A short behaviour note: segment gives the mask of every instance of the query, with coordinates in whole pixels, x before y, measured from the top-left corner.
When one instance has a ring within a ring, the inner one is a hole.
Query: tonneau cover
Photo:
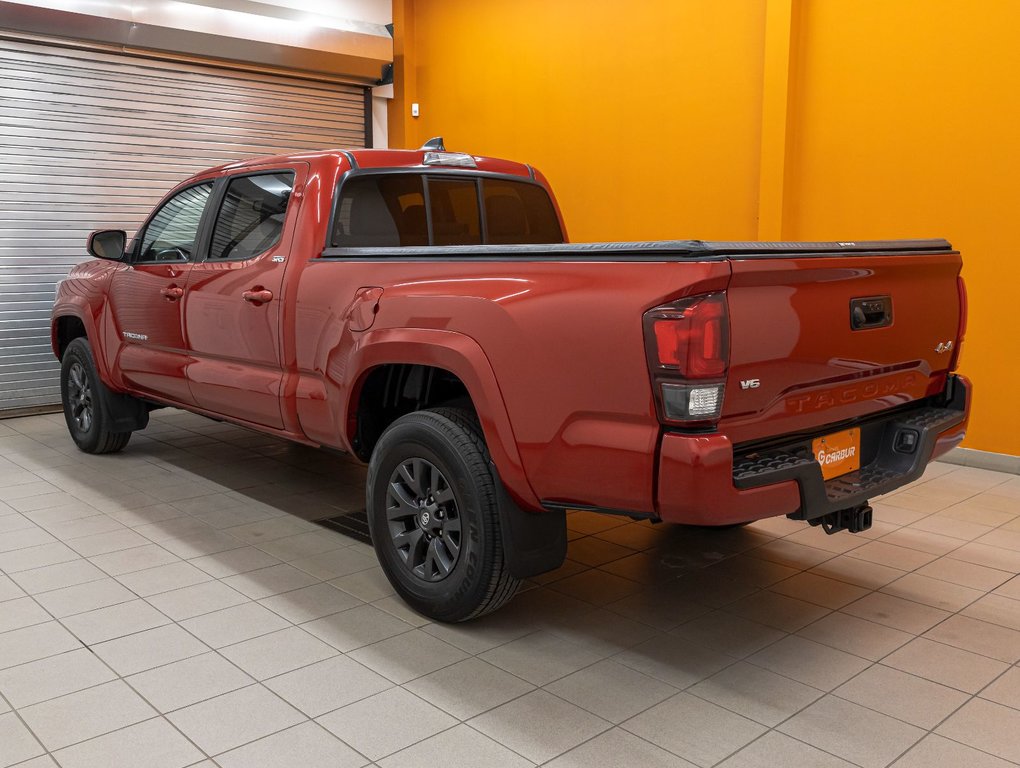
[[[320,259],[418,258],[445,260],[461,258],[579,260],[671,260],[678,257],[704,259],[740,256],[747,258],[792,255],[803,257],[814,255],[827,256],[838,254],[939,253],[952,252],[951,244],[943,239],[891,240],[827,242],[740,242],[685,240],[596,243],[387,247],[329,248],[322,252]]]

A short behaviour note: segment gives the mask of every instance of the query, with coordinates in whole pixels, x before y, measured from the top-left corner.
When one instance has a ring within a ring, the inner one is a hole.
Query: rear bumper
[[[663,436],[660,456],[657,495],[658,515],[666,522],[705,525],[727,525],[782,515],[808,521],[842,509],[858,506],[874,496],[889,492],[920,477],[929,462],[961,443],[966,429],[972,386],[965,377],[950,375],[945,393],[936,401],[862,421],[862,469],[825,482],[810,449],[811,436],[768,449],[744,453],[736,451],[725,435],[688,435],[669,433]],[[894,448],[897,436],[905,431],[916,432],[916,447],[909,453]]]

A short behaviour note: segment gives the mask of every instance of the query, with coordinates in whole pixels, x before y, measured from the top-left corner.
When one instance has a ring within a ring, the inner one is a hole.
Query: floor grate
[[[312,521],[319,525],[336,531],[364,543],[371,545],[372,543],[367,520],[367,514],[364,510],[360,510],[333,517]]]

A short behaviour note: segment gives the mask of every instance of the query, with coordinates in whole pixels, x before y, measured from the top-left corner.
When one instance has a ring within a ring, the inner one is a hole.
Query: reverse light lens
[[[720,384],[691,386],[682,384],[661,383],[663,411],[666,417],[676,421],[699,421],[716,419],[720,415],[724,385]]]

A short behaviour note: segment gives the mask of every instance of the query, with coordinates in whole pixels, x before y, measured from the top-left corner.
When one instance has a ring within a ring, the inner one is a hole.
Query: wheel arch
[[[383,329],[365,333],[348,362],[347,369],[353,382],[344,401],[341,416],[346,439],[353,449],[357,441],[359,425],[359,408],[375,394],[365,392],[398,366],[415,368],[419,377],[428,374],[441,377],[447,392],[455,392],[460,387],[478,418],[492,459],[507,489],[524,508],[539,510],[541,506],[529,484],[521,461],[511,423],[493,370],[485,354],[476,341],[460,333],[434,329]]]

